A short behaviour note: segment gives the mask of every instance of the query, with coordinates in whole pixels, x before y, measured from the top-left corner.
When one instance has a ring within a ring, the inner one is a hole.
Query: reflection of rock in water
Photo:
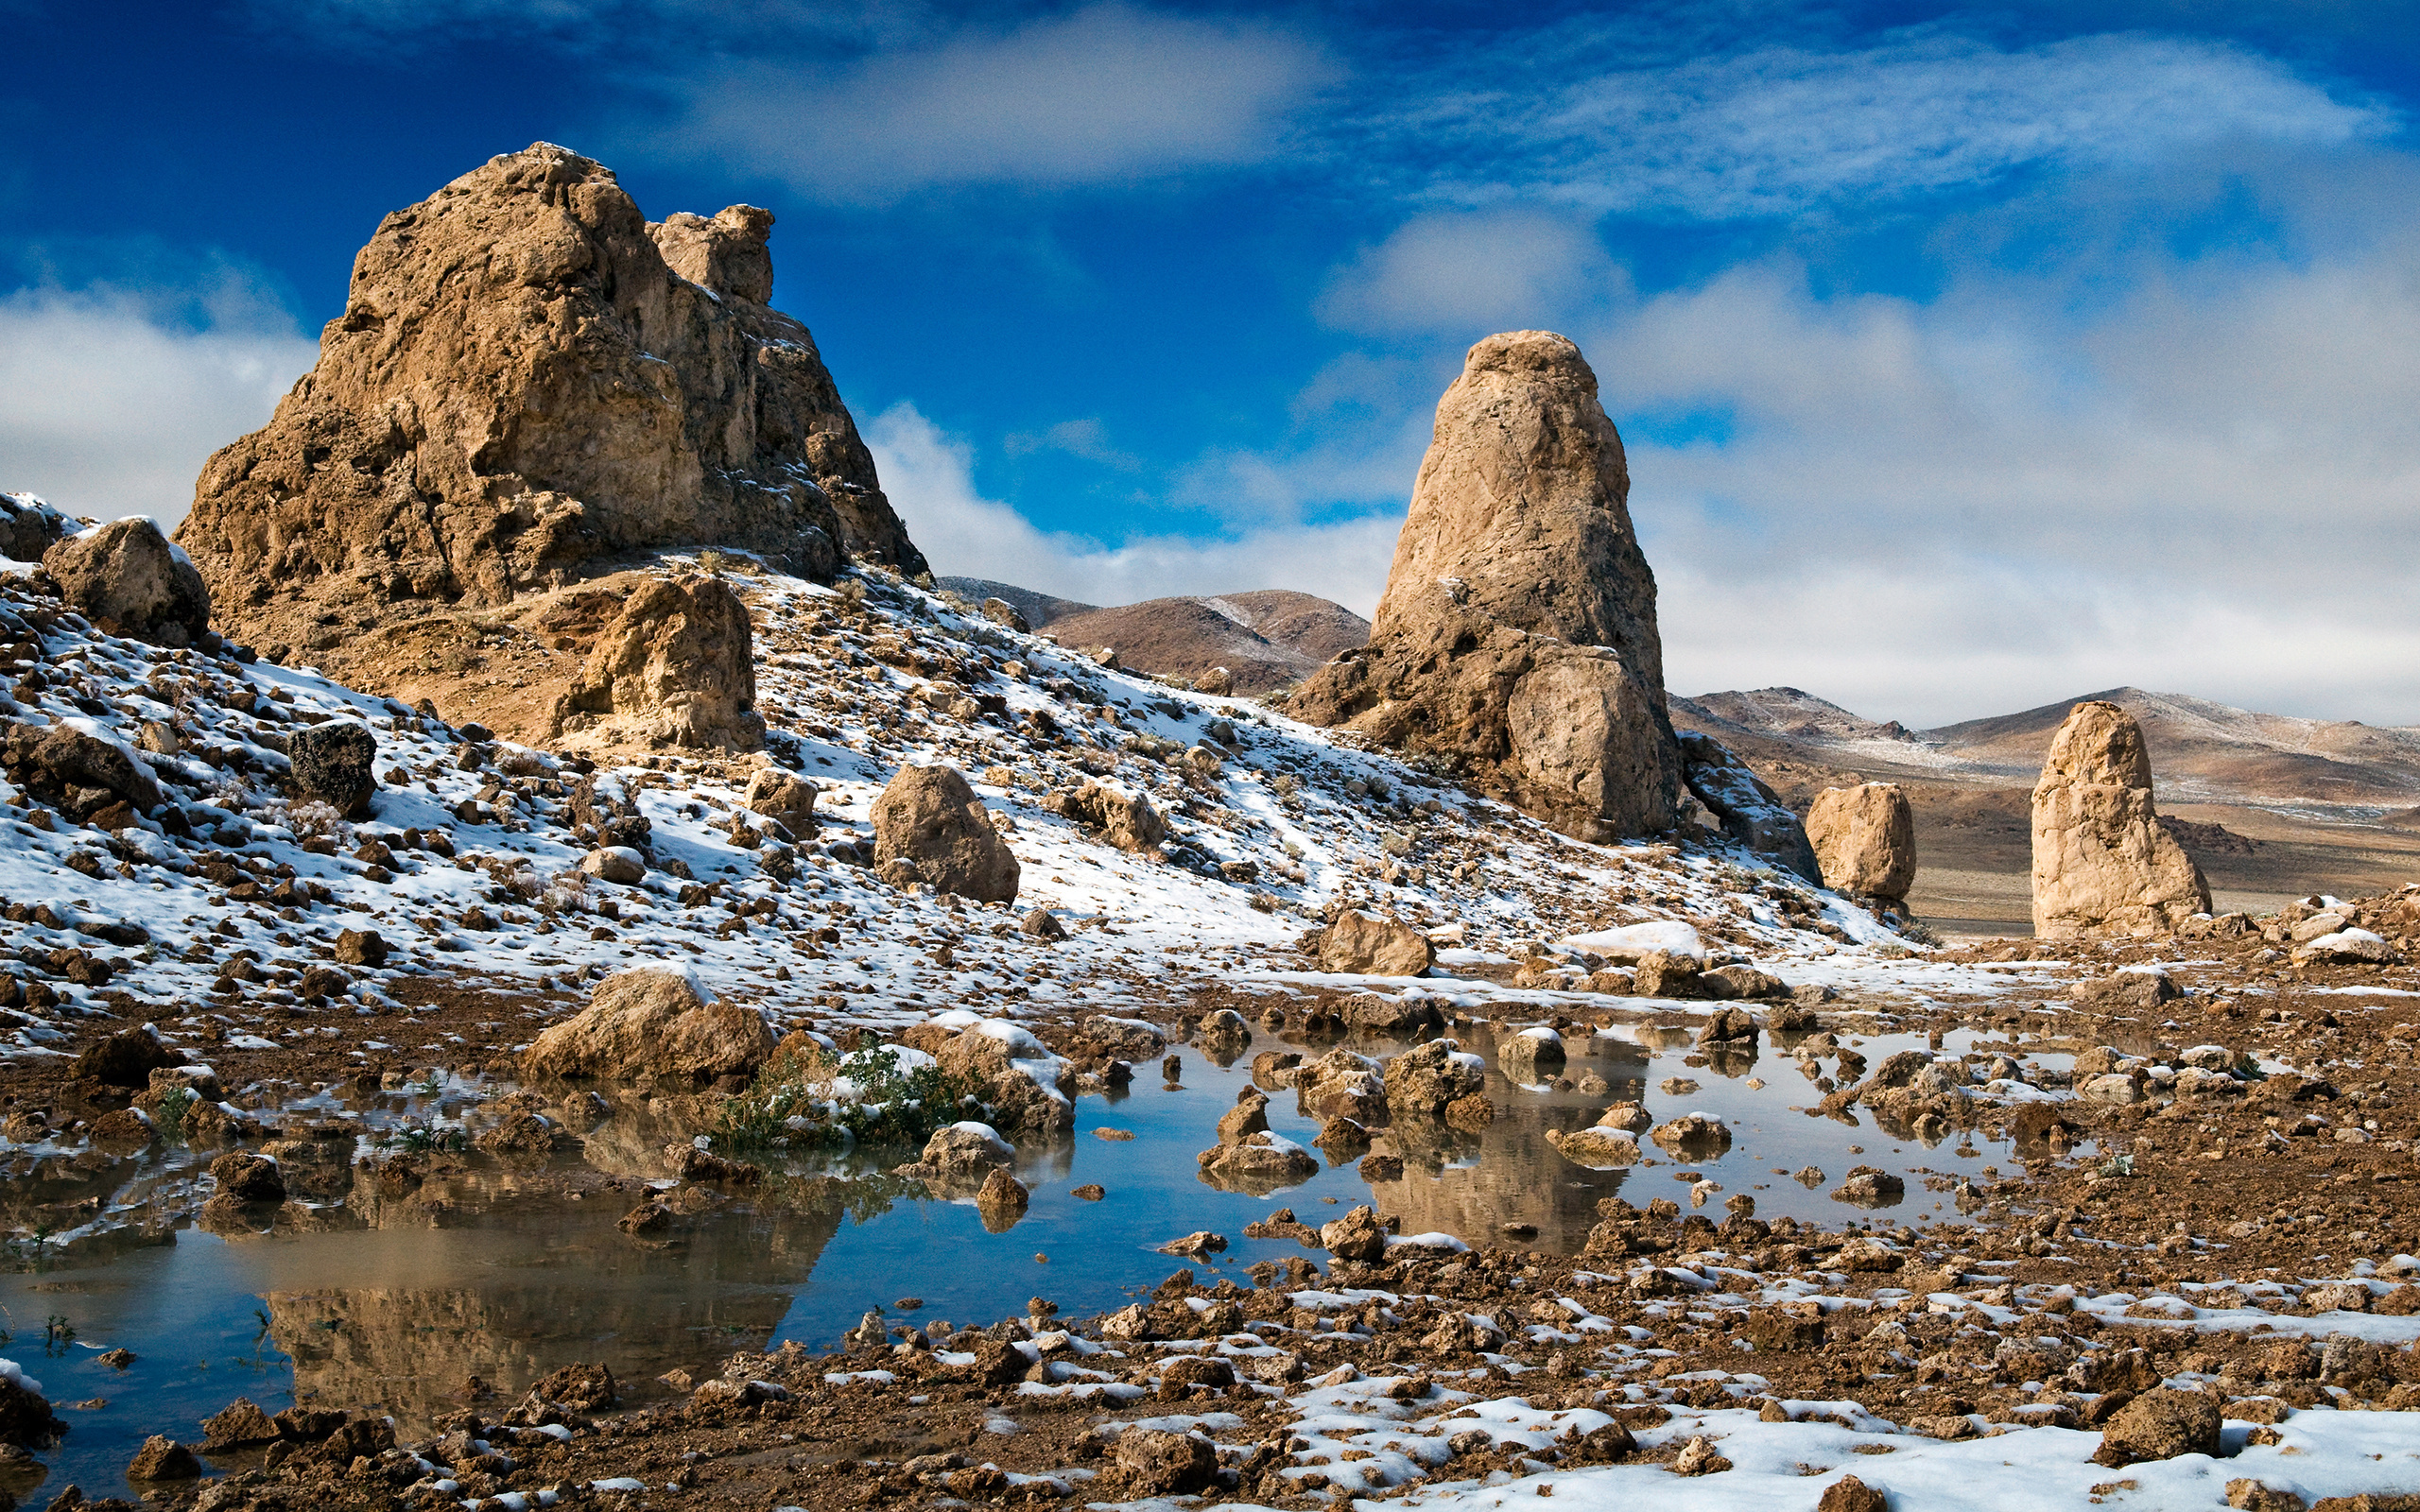
[[[1599,1198],[1619,1193],[1629,1172],[1591,1170],[1562,1159],[1544,1138],[1549,1128],[1567,1131],[1590,1125],[1609,1103],[1644,1096],[1648,1058],[1637,1046],[1609,1039],[1575,1040],[1567,1074],[1575,1079],[1592,1068],[1612,1085],[1606,1096],[1526,1091],[1512,1086],[1491,1064],[1484,1093],[1497,1108],[1496,1119],[1478,1134],[1399,1124],[1385,1132],[1386,1147],[1402,1156],[1407,1170],[1401,1182],[1382,1183],[1372,1189],[1381,1214],[1400,1218],[1403,1233],[1444,1231],[1482,1244],[1496,1237],[1499,1225],[1520,1223],[1535,1226],[1536,1237],[1522,1242],[1551,1253],[1577,1254],[1584,1248]]]
[[[675,1225],[672,1243],[649,1244],[621,1234],[615,1222],[645,1194],[634,1183],[482,1166],[431,1172],[416,1188],[365,1174],[354,1196],[375,1237],[368,1285],[350,1284],[268,1293],[275,1342],[294,1357],[297,1397],[325,1405],[382,1405],[414,1429],[457,1405],[465,1378],[477,1374],[510,1397],[554,1368],[578,1360],[605,1362],[623,1379],[643,1383],[674,1366],[698,1367],[740,1348],[762,1349],[858,1194],[838,1182],[774,1178],[744,1197],[747,1207]]]

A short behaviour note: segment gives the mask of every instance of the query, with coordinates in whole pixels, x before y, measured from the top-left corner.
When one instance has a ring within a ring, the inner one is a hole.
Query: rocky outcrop
[[[742,800],[749,811],[778,822],[796,840],[811,835],[819,826],[814,807],[822,791],[817,784],[796,773],[777,767],[767,767],[752,775]]]
[[[78,523],[32,494],[0,493],[0,556],[15,561],[40,563],[52,546],[78,528]]]
[[[805,327],[770,307],[769,214],[747,206],[650,225],[607,167],[558,146],[543,144],[497,158],[386,219],[355,260],[345,312],[322,331],[319,364],[287,394],[268,425],[211,457],[179,537],[216,597],[221,619],[248,642],[336,647],[362,627],[424,614],[433,607],[502,605],[527,589],[564,586],[616,555],[671,545],[710,544],[754,551],[787,570],[828,580],[846,551],[919,574],[926,567],[880,490],[872,460]]]
[[[1317,949],[1321,970],[1327,972],[1393,976],[1417,976],[1426,971],[1435,962],[1435,946],[1420,929],[1397,919],[1346,909],[1318,936]]]
[[[147,814],[162,802],[160,788],[148,770],[122,746],[61,723],[41,726],[11,724],[0,758],[11,779],[37,795],[56,802],[78,819],[96,817],[120,801]]]
[[[1145,794],[1097,782],[1087,782],[1077,788],[1046,795],[1043,806],[1081,825],[1118,849],[1140,852],[1155,850],[1167,837],[1166,822]]]
[[[208,632],[212,603],[210,592],[194,564],[165,538],[154,521],[138,515],[85,530],[51,545],[40,559],[67,600],[96,622],[129,636],[173,647],[193,644]]]
[[[993,827],[987,810],[961,774],[950,767],[903,766],[870,808],[877,866],[898,859],[912,864],[917,877],[937,889],[983,902],[1013,902],[1022,871],[1016,858]]]
[[[1917,873],[1912,809],[1903,791],[1893,783],[1869,782],[1851,787],[1825,789],[1815,796],[1806,821],[1806,833],[1821,868],[1823,884],[1836,890],[1903,903]]]
[[[1745,763],[1720,743],[1701,733],[1688,733],[1679,737],[1684,756],[1684,779],[1690,792],[1716,816],[1726,835],[1758,855],[1809,882],[1820,883],[1823,876],[1808,836],[1796,815]]]
[[[2031,800],[2033,919],[2037,936],[2046,938],[2152,936],[2171,933],[2190,917],[2210,912],[2211,892],[2199,868],[2157,821],[2149,758],[2138,724],[2117,704],[2094,701],[2077,705],[2054,738]]]
[[[751,1074],[771,1053],[775,1040],[760,1015],[752,1008],[703,994],[697,983],[684,973],[658,969],[638,969],[609,977],[596,988],[588,1009],[542,1032],[523,1057],[523,1071],[529,1078],[595,1077],[703,1085],[724,1076]]]
[[[1654,582],[1627,514],[1628,474],[1621,440],[1599,402],[1595,375],[1571,341],[1545,332],[1518,332],[1488,337],[1471,349],[1461,376],[1444,394],[1366,650],[1348,651],[1312,676],[1288,707],[1311,723],[1350,725],[1390,746],[1455,763],[1473,782],[1574,835],[1594,840],[1664,830],[1673,823],[1683,763],[1666,708]]]
[[[756,711],[752,627],[746,604],[718,576],[645,577],[596,641],[577,680],[557,705],[554,720],[558,734],[588,733],[593,741],[690,747],[760,748],[764,743],[765,722]]]

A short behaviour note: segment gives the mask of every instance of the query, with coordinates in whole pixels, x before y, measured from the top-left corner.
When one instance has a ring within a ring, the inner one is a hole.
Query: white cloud
[[[316,348],[268,297],[238,274],[222,273],[202,288],[132,290],[109,286],[22,288],[0,298],[0,456],[8,470],[0,487],[39,493],[67,511],[104,519],[142,512],[170,524],[187,510],[201,465],[215,449],[265,423],[282,394],[316,361]],[[199,327],[179,314],[197,305],[204,312]]]
[[[1111,545],[1069,533],[1041,531],[1007,504],[982,497],[972,479],[972,448],[951,437],[905,401],[876,415],[864,430],[884,489],[938,575],[987,577],[1084,602],[1114,605],[1164,596],[1280,588],[1320,594],[1367,615],[1382,590],[1401,521],[1399,515],[1317,525],[1288,524],[1245,531],[1230,538],[1139,537]]]
[[[2274,60],[2221,43],[2131,34],[2083,36],[2011,51],[1971,37],[1924,31],[1858,49],[1762,44],[1638,68],[1568,56],[1546,70],[1574,81],[1537,89],[1534,38],[1520,38],[1495,70],[1521,82],[1490,90],[1461,65],[1413,92],[1409,105],[1369,122],[1377,151],[1448,167],[1423,175],[1430,193],[1477,202],[1539,195],[1601,212],[1712,218],[1785,215],[1834,199],[1870,200],[1985,184],[2024,169],[2140,166],[2234,140],[2331,146],[2388,134],[2396,114],[2373,99],[2337,96]]]
[[[720,64],[666,82],[683,102],[677,121],[648,137],[657,151],[780,180],[801,196],[845,203],[890,203],[920,190],[995,185],[1055,187],[1149,182],[1184,170],[1261,163],[1280,146],[1286,119],[1332,72],[1318,47],[1287,30],[1258,22],[1216,22],[1169,17],[1112,2],[1037,21],[1002,33],[963,33],[937,44],[885,51],[845,67],[752,60]]]
[[[1621,276],[1590,229],[1568,215],[1523,206],[1478,213],[1429,214],[1411,219],[1376,246],[1367,248],[1331,275],[1314,309],[1323,322],[1340,329],[1374,333],[1444,332],[1477,337],[1493,332],[1549,325],[1596,285]]]

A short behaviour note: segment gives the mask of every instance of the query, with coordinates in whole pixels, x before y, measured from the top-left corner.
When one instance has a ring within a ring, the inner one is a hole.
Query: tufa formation
[[[1917,873],[1912,809],[1903,791],[1894,783],[1870,782],[1844,788],[1827,788],[1817,794],[1806,816],[1806,832],[1821,868],[1823,884],[1838,890],[1903,904]]]
[[[1524,331],[1491,336],[1470,349],[1462,374],[1443,396],[1366,649],[1349,650],[1307,679],[1288,711],[1317,725],[1349,724],[1387,745],[1452,761],[1476,783],[1575,836],[1593,840],[1666,830],[1673,824],[1683,765],[1666,708],[1653,577],[1636,541],[1626,505],[1629,483],[1622,442],[1598,400],[1596,377],[1574,343],[1555,334]]]
[[[2132,715],[2116,704],[2095,701],[2078,704],[2056,733],[2031,799],[2032,907],[2036,936],[2051,939],[2166,935],[2197,914],[2208,914],[2212,896],[2201,870],[2160,823],[2154,810],[2151,766],[2140,729]]]
[[[785,570],[829,581],[846,553],[873,558],[913,576],[926,567],[881,490],[870,456],[804,325],[771,308],[770,213],[746,206],[649,224],[607,167],[542,143],[496,159],[384,220],[355,261],[345,313],[323,329],[319,364],[283,399],[270,424],[213,455],[178,537],[211,589],[223,626],[248,643],[330,652],[336,668],[361,632],[449,607],[490,608],[593,576],[614,558],[666,546],[718,545],[758,553]]]

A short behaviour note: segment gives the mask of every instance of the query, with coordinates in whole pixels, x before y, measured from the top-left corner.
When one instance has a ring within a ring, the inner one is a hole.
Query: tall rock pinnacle
[[[269,424],[211,457],[178,539],[204,575],[227,627],[243,640],[329,650],[363,629],[448,606],[484,608],[590,576],[621,555],[661,546],[718,545],[759,553],[787,570],[828,580],[847,551],[917,574],[925,564],[880,489],[872,460],[804,326],[771,308],[770,213],[747,206],[649,224],[609,169],[559,146],[544,144],[497,158],[384,220],[355,261],[345,313],[323,329],[319,364],[285,396]]]
[[[1295,696],[1290,712],[1318,724],[1350,724],[1390,745],[1451,760],[1476,782],[1576,837],[1601,839],[1668,829],[1674,822],[1683,762],[1666,710],[1654,582],[1626,511],[1629,482],[1622,442],[1598,399],[1596,377],[1573,342],[1550,333],[1518,332],[1490,336],[1470,349],[1462,374],[1443,396],[1366,649],[1349,652],[1315,674]]]

